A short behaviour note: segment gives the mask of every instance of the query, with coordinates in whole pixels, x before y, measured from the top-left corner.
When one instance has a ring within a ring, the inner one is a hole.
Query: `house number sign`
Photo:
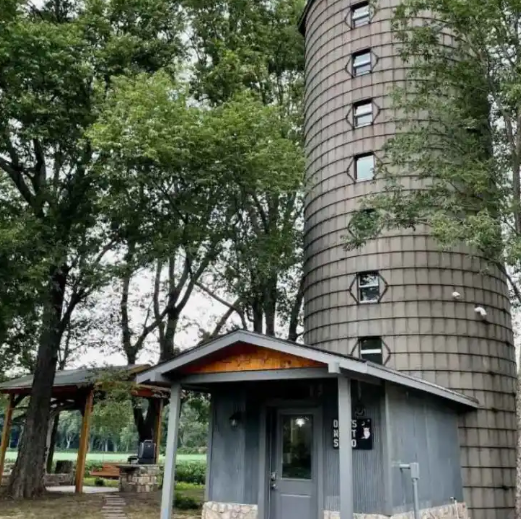
[[[373,446],[373,437],[372,418],[358,418],[351,421],[351,445],[354,450],[372,450]],[[340,445],[339,428],[339,423],[338,419],[333,419],[333,448],[338,449]]]

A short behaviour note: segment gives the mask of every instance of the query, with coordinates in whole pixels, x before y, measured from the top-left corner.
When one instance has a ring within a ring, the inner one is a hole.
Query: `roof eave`
[[[479,407],[479,402],[474,399],[424,380],[372,363],[357,359],[351,359],[347,357],[297,344],[243,330],[237,330],[183,354],[170,361],[138,374],[136,380],[137,384],[167,385],[170,379],[169,374],[191,363],[199,360],[226,347],[242,342],[307,358],[322,363],[332,369],[337,366],[352,374],[378,379],[434,395],[462,406],[475,409]]]

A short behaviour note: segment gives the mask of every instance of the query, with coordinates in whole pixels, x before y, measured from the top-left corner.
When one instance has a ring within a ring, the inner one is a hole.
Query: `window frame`
[[[363,1],[365,2],[360,2],[351,6],[351,24],[352,28],[357,28],[362,27],[371,23],[371,14],[370,5],[368,1]],[[367,12],[364,11],[357,15],[357,11],[360,11],[366,7]]]
[[[358,340],[359,358],[367,361],[372,362],[379,364],[384,365],[384,343],[381,336],[367,336],[361,337]],[[381,362],[373,360],[364,358],[364,354],[363,345],[365,341],[374,341],[379,340],[379,348],[369,348],[365,350],[365,355],[380,355]]]
[[[371,74],[373,71],[373,58],[371,49],[363,49],[365,50],[358,51],[352,54],[352,77],[360,77]],[[368,60],[356,66],[356,59],[366,55],[368,56]],[[369,66],[369,69],[360,73],[358,70],[362,68]]]
[[[375,117],[373,100],[372,99],[368,100],[360,101],[353,104],[353,126],[355,129],[367,127],[373,125]],[[368,115],[372,116],[370,122],[362,124],[358,124],[358,119]],[[357,110],[365,106],[369,107],[370,110],[361,114],[357,114]]]
[[[357,294],[358,302],[361,304],[372,304],[380,302],[382,296],[380,276],[379,271],[375,270],[370,271],[357,272],[356,276]],[[362,290],[369,288],[374,288],[378,286],[378,295],[377,299],[365,300],[362,297]],[[360,285],[361,277],[362,276],[367,274],[371,274],[376,276],[376,282],[370,284]]]
[[[365,182],[370,181],[374,179],[374,171],[376,163],[376,158],[374,152],[370,152],[366,153],[360,154],[354,156],[354,178],[356,182]],[[362,159],[367,158],[372,157],[372,167],[371,171],[372,173],[370,178],[365,178],[359,179],[358,169],[359,171],[358,162]]]

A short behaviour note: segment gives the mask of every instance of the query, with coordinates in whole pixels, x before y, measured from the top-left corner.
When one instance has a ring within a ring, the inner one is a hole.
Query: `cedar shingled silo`
[[[444,253],[424,229],[398,230],[372,241],[356,251],[346,251],[342,243],[349,221],[364,196],[384,188],[382,183],[371,180],[374,157],[380,157],[383,144],[397,131],[391,120],[391,89],[407,76],[394,43],[391,25],[393,9],[401,0],[379,0],[376,11],[360,0],[309,0],[301,22],[306,41],[305,127],[308,192],[305,210],[305,343],[322,349],[364,357],[477,398],[483,409],[461,417],[460,430],[461,461],[466,502],[470,505],[472,519],[506,519],[511,516],[514,504],[516,427],[515,420],[515,363],[508,286],[500,271],[469,255],[464,249]],[[477,306],[485,307],[487,316],[485,321],[474,311]]]

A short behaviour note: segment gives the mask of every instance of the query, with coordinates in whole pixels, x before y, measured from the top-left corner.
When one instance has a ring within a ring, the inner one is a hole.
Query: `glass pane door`
[[[313,446],[313,415],[282,415],[282,478],[312,480]]]

